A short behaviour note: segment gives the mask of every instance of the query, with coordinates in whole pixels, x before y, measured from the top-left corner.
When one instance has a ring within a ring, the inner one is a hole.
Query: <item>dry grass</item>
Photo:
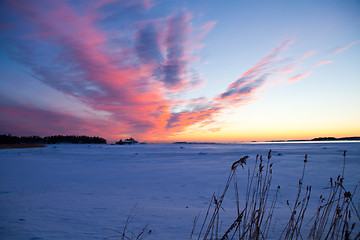
[[[122,230],[113,229],[109,228],[104,228],[104,230],[112,231],[116,235],[112,235],[104,238],[104,239],[117,238],[121,238],[121,240],[141,240],[145,237],[145,233],[146,233],[150,234],[152,230],[148,230],[149,224],[147,224],[141,228],[141,229],[138,233],[134,233],[130,231],[128,229],[131,222],[135,220],[135,212],[137,208],[137,204],[135,204],[128,216]]]
[[[257,156],[254,167],[251,172],[249,168],[247,172],[248,177],[246,189],[244,193],[245,197],[243,204],[243,208],[240,208],[239,188],[237,182],[237,173],[240,165],[243,171],[248,155],[233,163],[224,189],[222,195],[218,196],[214,193],[212,197],[207,211],[200,229],[197,234],[194,235],[199,216],[195,217],[194,224],[190,238],[193,239],[196,235],[198,240],[203,239],[268,239],[269,235],[270,226],[275,226],[272,221],[276,204],[280,189],[280,185],[276,187],[275,194],[271,194],[272,200],[269,199],[272,176],[271,149],[265,162],[262,156]],[[330,180],[330,185],[327,189],[329,193],[327,198],[320,196],[319,205],[316,213],[310,213],[312,217],[308,223],[304,224],[305,214],[308,214],[307,210],[311,194],[311,186],[303,186],[305,172],[307,161],[307,155],[305,155],[304,163],[301,175],[298,184],[298,190],[294,203],[287,201],[287,205],[290,211],[290,217],[285,226],[279,239],[360,239],[360,232],[352,234],[356,224],[350,219],[355,215],[355,222],[360,223],[359,207],[356,206],[352,199],[353,195],[355,194],[356,188],[351,192],[346,189],[343,184],[344,180],[344,175],[346,150],[343,155],[343,163],[342,174],[337,177],[336,181]],[[220,215],[224,199],[231,184],[234,184],[236,216],[232,223],[225,230],[221,231],[219,225],[221,226],[222,222]],[[306,230],[303,225],[310,226],[310,231]]]
[[[335,181],[331,178],[329,182],[330,186],[328,188],[329,194],[327,198],[321,195],[319,201],[319,206],[316,213],[313,218],[311,231],[308,236],[308,239],[351,239],[350,237],[355,227],[355,223],[350,223],[353,213],[359,222],[360,220],[359,209],[355,205],[352,198],[356,191],[356,188],[351,192],[346,189],[343,184],[344,180],[344,172],[346,152],[345,150],[343,155],[344,159],[342,174],[337,177]],[[355,240],[360,238],[360,232],[356,234]]]

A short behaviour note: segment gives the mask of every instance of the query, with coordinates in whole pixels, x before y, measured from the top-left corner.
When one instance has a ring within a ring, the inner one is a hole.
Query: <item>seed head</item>
[[[241,158],[237,161],[232,164],[231,170],[235,170],[239,164],[240,166],[241,164],[242,169],[243,168],[245,167],[243,165],[245,164],[246,166],[246,161],[249,157],[250,156],[245,156]]]
[[[351,193],[346,191],[345,190],[344,197],[347,198],[351,198]]]

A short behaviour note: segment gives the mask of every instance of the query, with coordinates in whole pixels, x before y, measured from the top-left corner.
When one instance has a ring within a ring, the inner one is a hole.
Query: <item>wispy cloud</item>
[[[238,79],[229,86],[224,93],[222,93],[218,98],[222,100],[231,99],[232,103],[235,99],[240,100],[245,96],[251,94],[252,91],[258,88],[265,83],[269,76],[281,70],[276,68],[279,60],[277,57],[280,53],[286,50],[293,42],[292,40],[286,40],[277,47],[270,51],[261,61],[251,68],[246,72]]]
[[[307,77],[317,68],[321,66],[329,64],[334,62],[331,60],[322,60],[313,65],[305,71],[302,72],[292,76],[288,78],[289,83],[290,82],[296,82],[302,79]],[[339,54],[348,49],[354,45],[360,42],[360,40],[357,40],[339,47],[333,48],[331,51],[331,55],[335,55]],[[300,61],[307,58],[315,54],[316,53],[315,49],[304,54],[296,60]],[[289,65],[290,70],[291,69],[292,65]],[[292,70],[296,70],[294,67]],[[284,73],[286,70],[288,69],[284,69]]]
[[[314,69],[324,65],[326,65],[334,62],[330,60],[325,60],[327,61],[321,61],[317,63],[313,66]]]
[[[356,40],[356,41],[351,42],[347,44],[334,48],[333,48],[331,52],[335,55],[340,53],[348,49],[352,46],[359,43],[360,41],[360,40]]]
[[[291,82],[296,82],[302,79],[307,77],[317,68],[321,66],[326,65],[334,62],[330,60],[325,60],[327,61],[321,61],[313,65],[311,68],[306,71],[302,73],[297,74],[293,76],[289,77],[288,81]]]
[[[303,73],[297,74],[293,76],[288,79],[291,82],[296,82],[302,79],[307,77],[308,76],[312,73],[312,70],[308,70],[308,71]]]
[[[168,123],[167,128],[176,131],[181,131],[190,126],[198,123],[205,122],[209,123],[212,118],[223,110],[241,103],[247,103],[256,93],[262,86],[268,82],[270,76],[280,73],[283,66],[279,67],[279,62],[281,62],[279,55],[286,50],[293,42],[293,40],[286,40],[273,49],[260,61],[243,74],[238,79],[233,82],[221,93],[211,99],[196,99],[192,105],[188,103],[188,107],[183,111],[173,114]],[[203,124],[200,126],[205,126],[208,124]],[[205,102],[209,104],[204,104]]]
[[[187,71],[188,63],[189,63],[187,58],[188,56],[186,46],[187,39],[186,38],[190,32],[190,27],[189,22],[190,18],[190,14],[178,14],[171,17],[167,23],[167,31],[165,44],[166,48],[166,53],[165,60],[162,71],[164,75],[163,80],[166,87],[171,88],[182,88],[185,83],[184,75]]]
[[[300,61],[306,59],[315,54],[317,52],[314,50],[310,50],[312,51],[309,51],[305,53],[297,59]]]

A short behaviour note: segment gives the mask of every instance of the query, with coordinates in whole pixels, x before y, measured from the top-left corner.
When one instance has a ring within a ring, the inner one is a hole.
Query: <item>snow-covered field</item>
[[[325,142],[319,143],[306,142],[302,143],[204,144],[171,144],[119,146],[111,145],[75,145],[67,144],[49,145],[45,148],[0,150],[0,239],[101,239],[116,235],[111,229],[121,231],[132,208],[131,220],[127,227],[128,236],[136,235],[144,225],[149,224],[144,239],[189,239],[193,224],[194,217],[198,215],[203,219],[213,192],[219,194],[224,186],[233,162],[245,155],[250,155],[245,169],[238,172],[240,191],[247,179],[247,167],[253,166],[256,154],[267,156],[267,152],[272,149],[273,174],[272,187],[274,191],[279,184],[281,194],[276,207],[277,214],[274,220],[274,237],[284,225],[290,213],[285,200],[293,201],[296,196],[298,182],[302,171],[304,155],[308,154],[304,185],[312,185],[311,201],[307,212],[310,218],[314,213],[320,195],[329,184],[329,177],[336,178],[342,171],[343,162],[342,151],[347,150],[344,186],[353,193],[354,186],[359,185],[360,175],[360,142]],[[229,192],[224,201],[224,226],[234,221],[235,207],[233,193]],[[360,194],[356,193],[353,200],[358,205]],[[195,232],[199,230],[198,225]]]

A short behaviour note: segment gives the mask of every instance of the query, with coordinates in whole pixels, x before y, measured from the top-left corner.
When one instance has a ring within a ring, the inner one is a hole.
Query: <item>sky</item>
[[[279,0],[275,1],[259,0],[199,1],[161,0],[101,0],[83,1],[1,0],[0,5],[0,133],[22,136],[36,135],[45,136],[57,134],[99,136],[111,141],[132,137],[147,142],[178,141],[229,142],[307,139],[323,136],[343,137],[360,135],[360,0],[341,1],[337,0]]]

